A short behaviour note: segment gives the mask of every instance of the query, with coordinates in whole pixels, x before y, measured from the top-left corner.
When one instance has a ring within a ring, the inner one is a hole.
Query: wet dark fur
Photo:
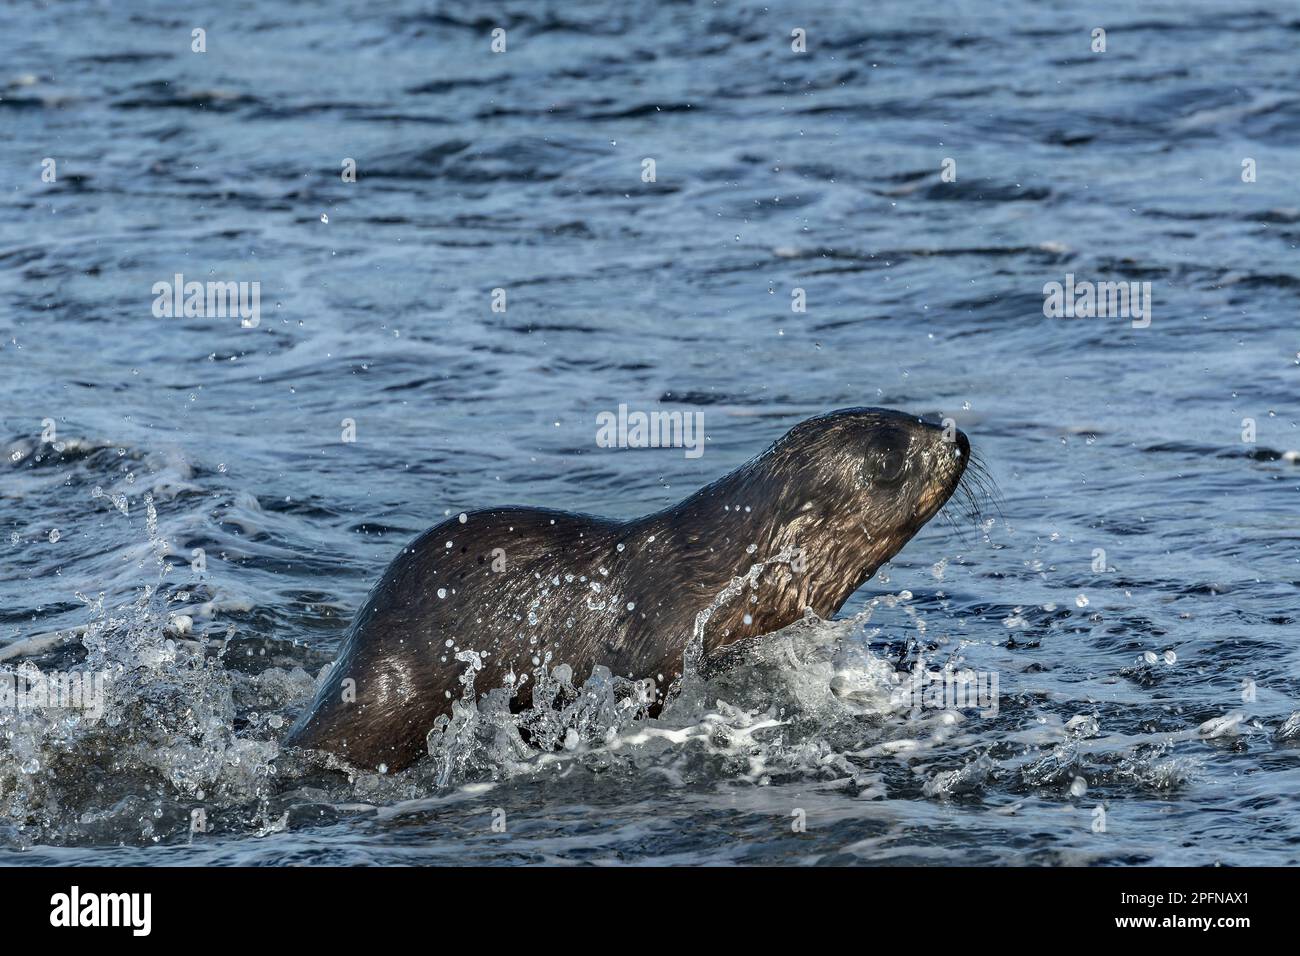
[[[463,692],[456,650],[478,651],[484,664],[474,683],[479,693],[501,686],[512,673],[521,687],[516,703],[527,706],[536,659],[571,665],[578,683],[598,664],[630,679],[654,678],[661,695],[678,675],[699,614],[738,576],[785,549],[802,548],[803,570],[780,563],[764,569],[757,590],[747,589],[715,611],[705,628],[705,654],[736,640],[777,630],[799,618],[807,607],[828,618],[929,520],[957,489],[969,458],[969,443],[959,431],[945,440],[939,427],[900,412],[856,407],[802,421],[761,455],[671,508],[626,522],[567,512],[515,507],[472,512],[465,523],[454,517],[414,539],[390,564],[348,631],[337,659],[311,705],[293,728],[287,743],[332,752],[359,766],[399,769],[426,753],[426,732]],[[345,702],[343,681],[355,680],[355,701]],[[504,551],[505,570],[493,571],[494,548]]]

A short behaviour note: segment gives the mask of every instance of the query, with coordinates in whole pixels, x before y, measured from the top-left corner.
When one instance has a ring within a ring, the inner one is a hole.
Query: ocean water
[[[1295,864],[1300,858],[1300,454],[1300,187],[1300,6],[1229,2],[922,4],[235,3],[208,10],[145,1],[9,6],[0,44],[0,669],[110,674],[105,712],[0,708],[0,863]],[[865,403],[955,419],[987,465],[999,491],[931,523],[831,621],[806,620],[759,643],[726,675],[693,678],[659,720],[626,720],[593,684],[554,719],[559,750],[523,749],[502,715],[468,708],[426,761],[385,777],[325,769],[278,747],[370,585],[407,540],[450,514],[504,503],[631,517],[664,507],[736,467],[805,416]],[[596,415],[620,406],[704,413],[705,452],[597,447]],[[1045,316],[1045,284],[1073,280],[1151,283],[1144,318]],[[155,315],[155,283],[188,280],[260,283],[256,318]],[[919,668],[997,675],[996,707],[910,707]]]

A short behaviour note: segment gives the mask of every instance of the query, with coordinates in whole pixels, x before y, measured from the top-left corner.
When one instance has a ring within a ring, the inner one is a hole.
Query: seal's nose
[[[969,460],[970,452],[970,444],[966,435],[961,430],[956,430],[956,447],[957,445],[956,456],[964,460]]]
[[[923,430],[931,447],[950,448],[953,457],[964,462],[969,461],[970,451],[970,441],[961,430],[956,428],[952,418],[945,419],[941,422],[917,417],[915,421]]]

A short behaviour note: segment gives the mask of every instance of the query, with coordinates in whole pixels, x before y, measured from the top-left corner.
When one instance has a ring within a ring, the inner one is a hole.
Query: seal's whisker
[[[939,515],[942,521],[952,530],[964,547],[970,545],[970,540],[968,536],[969,528],[966,524],[959,523],[953,515],[950,509],[945,508],[940,511]]]
[[[976,487],[997,512],[999,518],[1005,521],[1002,505],[1002,495],[995,478],[981,460],[977,465],[972,480]]]
[[[972,474],[968,480],[963,482],[961,490],[971,513],[971,517],[977,521],[983,521],[986,503],[996,504],[983,478],[977,474]]]
[[[970,520],[979,523],[984,519],[985,504],[991,505],[1000,520],[1006,521],[1001,505],[1001,494],[994,478],[977,452],[973,448],[967,460],[967,466],[954,492],[954,497],[959,496],[962,509]]]

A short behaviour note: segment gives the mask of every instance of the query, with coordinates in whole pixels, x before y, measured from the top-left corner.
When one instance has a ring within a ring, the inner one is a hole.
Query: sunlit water
[[[4,666],[110,673],[106,714],[0,711],[0,862],[467,862],[1295,864],[1300,840],[1300,684],[1298,463],[1300,164],[1300,10],[1288,3],[1002,4],[772,6],[733,4],[237,4],[200,15],[161,2],[9,8],[0,40],[0,648]],[[366,590],[407,538],[459,510],[511,502],[628,517],[660,508],[732,469],[805,416],[864,403],[953,417],[969,435],[1002,489],[980,517],[934,521],[831,622],[806,621],[743,651],[723,675],[691,679],[660,720],[632,719],[603,682],[557,693],[547,754],[526,749],[499,708],[461,709],[430,757],[400,775],[346,777],[278,749]],[[598,449],[594,416],[619,405],[704,411],[706,451]],[[1066,277],[1152,282],[1152,321],[1044,318],[1043,284]],[[262,283],[261,320],[153,317],[151,286],[174,276]],[[917,664],[998,675],[997,713],[906,706]],[[493,27],[507,28],[507,53],[490,52]],[[807,30],[808,54],[790,52],[793,28]],[[192,28],[207,30],[207,53],[190,52]],[[1107,29],[1107,52],[1090,51],[1092,28]],[[943,159],[956,159],[957,182],[940,181]]]

